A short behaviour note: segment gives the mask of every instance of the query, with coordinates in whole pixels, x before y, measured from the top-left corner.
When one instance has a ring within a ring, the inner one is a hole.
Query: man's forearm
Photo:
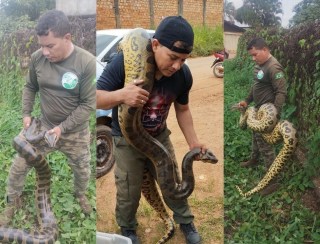
[[[245,97],[245,101],[247,104],[248,106],[253,100],[253,87],[252,89],[251,87],[250,92],[246,98]]]
[[[193,120],[190,110],[188,109],[183,110],[179,109],[177,110],[176,108],[176,115],[179,126],[190,148],[191,148],[195,145],[198,145],[199,143],[194,127]]]
[[[94,111],[95,107],[92,103],[92,105],[88,104],[80,104],[76,109],[72,111],[72,113],[59,125],[59,129],[60,127],[62,133],[64,133],[70,131],[76,127],[82,125],[88,121],[90,117],[90,114]]]
[[[275,97],[275,99],[274,104],[278,111],[279,112],[280,112],[285,102],[286,98],[286,94],[281,93],[277,93]]]
[[[121,91],[122,90],[115,90],[117,91],[110,92],[103,90],[97,90],[96,93],[96,103],[97,109],[105,109],[107,110],[112,108],[122,103],[123,103],[123,97]]]
[[[33,112],[33,107],[34,105],[36,92],[34,92],[30,90],[25,87],[23,91],[22,102],[22,117],[31,116],[32,110]]]

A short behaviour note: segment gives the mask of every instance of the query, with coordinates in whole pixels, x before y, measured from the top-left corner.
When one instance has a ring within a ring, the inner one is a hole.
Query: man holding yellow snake
[[[129,237],[135,243],[140,243],[136,233],[137,220],[135,216],[140,201],[143,171],[146,166],[156,179],[156,174],[153,165],[147,157],[129,145],[121,134],[118,121],[118,112],[117,105],[124,103],[132,107],[143,107],[141,122],[146,130],[166,147],[176,162],[174,150],[169,137],[171,133],[167,127],[166,120],[171,106],[173,102],[178,123],[185,137],[190,149],[200,147],[204,153],[206,148],[198,139],[194,130],[192,117],[189,107],[189,94],[192,84],[192,76],[188,66],[184,64],[193,49],[194,34],[192,28],[188,22],[180,16],[169,16],[162,20],[151,40],[156,66],[154,85],[151,94],[138,86],[143,84],[143,80],[133,80],[130,85],[124,86],[125,75],[124,66],[124,57],[122,52],[116,55],[111,62],[107,65],[97,83],[97,108],[106,109],[113,108],[113,118],[112,130],[114,146],[114,153],[116,162],[115,173],[117,191],[116,218],[118,224],[121,228],[122,235]],[[187,200],[172,200],[164,196],[165,202],[172,211],[175,222],[179,224],[186,238],[187,243],[201,243],[201,238],[193,223],[194,217],[189,208]]]
[[[277,116],[279,117],[286,98],[286,80],[284,74],[283,68],[279,62],[271,55],[269,48],[264,39],[260,38],[255,38],[249,42],[247,49],[252,59],[256,64],[254,71],[254,83],[247,98],[239,103],[239,106],[246,107],[253,101],[255,105],[256,110],[262,105],[266,103],[273,103],[277,110]],[[265,162],[267,168],[269,168],[276,156],[272,145],[270,145],[264,141],[261,134],[253,131],[252,142],[252,152],[249,160],[240,164],[241,167],[251,167],[257,165],[260,156],[262,156]],[[275,191],[279,187],[279,183],[274,181],[259,193],[262,195],[268,195]]]

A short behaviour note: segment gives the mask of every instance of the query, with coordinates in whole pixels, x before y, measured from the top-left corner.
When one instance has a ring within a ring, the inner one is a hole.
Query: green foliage
[[[263,27],[274,26],[279,26],[281,23],[281,18],[277,15],[282,14],[282,6],[281,1],[277,0],[244,0],[243,6],[236,10],[236,14],[235,19],[241,23],[244,23],[254,27],[263,26]]]
[[[8,17],[10,16],[15,17],[28,16],[31,21],[33,21],[37,19],[44,10],[49,9],[53,9],[55,6],[55,1],[53,0],[44,0],[40,1],[36,0],[8,0],[6,1],[1,1],[0,6]]]
[[[320,164],[319,160],[320,156],[319,146],[320,144],[320,131],[319,127],[315,129],[315,133],[309,136],[308,140],[309,142],[307,146],[308,154],[307,158],[308,162],[306,169],[309,175],[314,176],[318,176],[317,172],[319,172]]]
[[[31,22],[28,16],[25,16],[27,15],[17,17],[13,16],[5,16],[4,14],[0,13],[0,17],[1,21],[0,26],[0,38],[1,38],[6,34],[12,33],[13,32],[19,29],[30,28],[30,29],[34,27],[35,24],[32,20]]]
[[[243,54],[234,59],[225,61],[224,92],[224,165],[224,206],[225,216],[224,221],[225,239],[224,243],[271,243],[297,243],[312,242],[317,243],[320,241],[320,237],[317,230],[320,228],[320,215],[307,209],[302,205],[301,200],[303,194],[305,190],[311,187],[311,183],[306,171],[300,166],[298,162],[292,160],[286,165],[279,177],[281,183],[281,187],[279,191],[267,197],[261,197],[258,193],[247,199],[241,197],[235,186],[237,185],[244,190],[251,190],[259,181],[264,176],[265,170],[262,164],[256,168],[246,169],[240,167],[239,163],[244,160],[248,159],[251,151],[251,132],[245,130],[241,130],[238,126],[239,112],[230,110],[231,105],[238,102],[246,97],[252,84],[253,66],[252,62],[246,57],[244,49],[246,41],[240,39],[240,45],[242,50],[238,50],[238,55]],[[314,144],[314,150],[318,150],[319,140],[319,136],[317,136],[317,144]]]
[[[318,0],[302,0],[301,2],[296,5],[293,9],[293,13],[294,11],[296,13],[290,21],[290,26],[294,26],[303,23],[309,22],[313,22],[319,20],[320,5],[320,1]]]
[[[8,22],[4,21],[3,25],[0,23],[0,29],[2,26],[5,30],[11,31],[11,27],[15,30],[11,32],[4,31],[6,32],[1,36],[1,29],[0,30],[0,68],[6,70],[12,71],[14,70],[18,72],[19,69],[23,73],[27,67],[28,68],[29,63],[31,54],[39,48],[37,41],[38,40],[34,29],[35,22],[29,22],[33,24],[22,24],[23,18],[15,24]],[[71,17],[70,21],[72,28],[72,32],[73,40],[76,45],[85,49],[95,55],[95,18],[87,18]]]
[[[194,26],[193,29],[195,34],[194,47],[192,54],[191,53],[192,57],[205,56],[211,55],[213,52],[220,51],[224,49],[223,42],[223,31],[221,26],[214,28],[199,26]]]

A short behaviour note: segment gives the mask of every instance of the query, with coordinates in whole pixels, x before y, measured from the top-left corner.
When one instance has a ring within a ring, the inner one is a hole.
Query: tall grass
[[[223,31],[221,26],[214,28],[212,28],[204,26],[195,26],[193,28],[195,36],[194,43],[194,47],[193,51],[191,55],[193,57],[207,56],[212,54],[213,52],[220,51],[224,49],[223,42]]]

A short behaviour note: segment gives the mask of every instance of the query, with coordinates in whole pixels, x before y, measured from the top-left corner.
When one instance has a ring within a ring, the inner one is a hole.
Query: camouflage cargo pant
[[[130,146],[123,137],[116,136],[113,137],[114,153],[116,163],[115,168],[115,178],[117,191],[116,202],[116,219],[119,226],[129,229],[135,229],[137,224],[136,215],[135,217],[138,208],[141,195],[141,190],[144,168],[147,167],[155,179],[156,178],[156,174],[154,166],[147,157]],[[176,223],[190,223],[194,218],[189,208],[187,200],[173,200],[168,198],[164,198],[167,205],[173,212],[173,217]],[[156,138],[165,146],[176,161],[176,159],[172,143],[169,138],[170,132],[169,130],[165,130]]]
[[[265,141],[260,133],[257,133],[253,132],[252,139],[252,148],[251,159],[258,160],[261,155],[264,161],[267,168],[269,168],[276,156],[275,155],[274,147],[266,142]]]
[[[67,156],[69,165],[74,173],[74,189],[75,193],[80,194],[85,194],[90,178],[91,171],[90,164],[90,160],[91,156],[90,151],[90,133],[89,128],[85,129],[85,130],[73,133],[62,134],[54,148],[49,147],[45,141],[43,140],[36,144],[34,144],[42,154],[46,155],[51,152],[55,151],[59,151],[63,153]],[[12,199],[16,197],[21,195],[24,185],[26,176],[32,167],[28,166],[24,158],[20,157],[18,153],[14,159],[10,169],[8,180],[7,189],[7,197]],[[22,130],[19,135],[19,136],[25,139]],[[42,129],[46,130],[45,128]]]

